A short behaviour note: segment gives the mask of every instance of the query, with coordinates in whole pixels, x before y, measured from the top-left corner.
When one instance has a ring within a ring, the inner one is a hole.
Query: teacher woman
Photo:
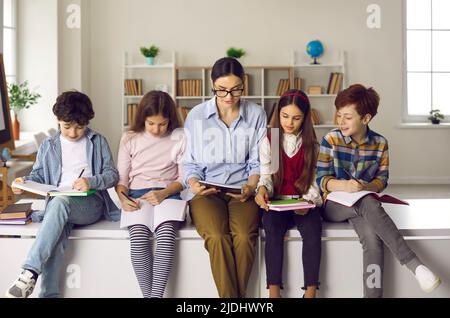
[[[185,123],[185,130],[187,138],[187,149],[184,166],[185,170],[185,181],[191,192],[190,211],[192,220],[198,232],[205,241],[205,247],[209,253],[212,272],[219,296],[225,298],[245,297],[247,285],[254,259],[260,219],[258,207],[252,198],[259,180],[260,168],[258,153],[258,146],[266,131],[267,119],[264,109],[255,103],[241,99],[244,89],[244,68],[235,58],[222,58],[215,63],[211,72],[213,98],[195,107],[190,111]],[[198,180],[241,186],[241,194],[234,194],[201,185]]]

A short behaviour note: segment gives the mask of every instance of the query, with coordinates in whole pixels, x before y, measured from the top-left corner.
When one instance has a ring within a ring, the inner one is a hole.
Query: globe
[[[320,64],[317,62],[317,58],[321,56],[323,54],[324,50],[322,43],[318,40],[315,40],[308,43],[306,48],[308,55],[310,55],[314,60],[312,64]]]
[[[3,162],[3,166],[6,166],[6,162],[12,158],[11,150],[8,148],[3,148],[1,152],[1,161]]]

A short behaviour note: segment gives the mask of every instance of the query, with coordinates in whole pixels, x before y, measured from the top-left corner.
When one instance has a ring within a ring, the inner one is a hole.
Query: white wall
[[[37,104],[22,112],[20,116],[21,129],[27,131],[45,131],[51,127],[56,127],[56,123],[52,111],[52,107],[56,99],[58,88],[58,62],[57,39],[57,0],[18,0],[18,81],[21,82],[28,80],[31,88],[42,95]]]
[[[139,46],[155,43],[162,49],[160,62],[170,59],[170,51],[178,51],[178,65],[210,65],[225,54],[226,49],[231,46],[243,47],[248,54],[242,61],[244,65],[285,65],[289,63],[291,50],[304,51],[305,44],[310,40],[318,38],[325,44],[326,54],[322,60],[332,59],[334,52],[344,49],[348,54],[348,83],[360,82],[375,88],[381,94],[381,107],[371,127],[387,137],[390,142],[391,168],[391,181],[450,182],[449,148],[446,138],[450,137],[448,129],[419,130],[415,129],[400,129],[396,126],[401,122],[403,98],[403,61],[402,0],[245,0],[229,0],[225,2],[217,0],[87,0],[70,1],[81,2],[83,15],[81,42],[73,55],[59,54],[60,64],[67,67],[68,63],[82,63],[75,65],[78,69],[68,69],[59,73],[61,85],[74,79],[92,98],[96,112],[92,127],[102,133],[109,139],[112,150],[116,154],[121,131],[121,102],[123,53],[128,50],[134,53],[134,58],[139,58]],[[381,5],[381,29],[367,29],[367,6],[373,3]],[[55,0],[39,0],[33,7],[40,11]],[[20,43],[38,42],[27,33]],[[67,53],[64,40],[60,36],[60,49]],[[49,21],[37,23],[37,29],[42,29]],[[64,8],[59,7],[60,20]],[[39,38],[44,37],[41,31]]]

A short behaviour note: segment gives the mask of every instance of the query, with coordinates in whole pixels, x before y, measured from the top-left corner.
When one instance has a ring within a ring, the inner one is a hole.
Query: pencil
[[[77,179],[81,178],[81,177],[83,174],[85,170],[85,168],[83,168]]]
[[[346,174],[352,179],[359,183],[360,185],[364,186],[359,180],[351,175],[350,172],[345,169],[343,169]]]
[[[136,204],[138,204],[134,199],[130,198],[127,194],[122,191],[120,191],[122,195],[124,195],[127,199]]]

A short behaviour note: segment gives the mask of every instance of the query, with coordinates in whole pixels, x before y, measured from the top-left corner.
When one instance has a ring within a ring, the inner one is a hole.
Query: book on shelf
[[[137,113],[138,104],[134,103],[129,103],[131,104],[127,104],[127,121],[126,121],[129,126],[133,125],[135,119],[136,111]]]
[[[294,82],[294,89],[300,90],[304,90],[304,79],[297,77],[295,77]]]
[[[272,127],[274,126],[275,116],[275,111],[277,108],[277,102],[274,102],[268,112],[268,124],[271,128]]]
[[[317,206],[313,203],[312,203],[302,200],[291,199],[289,200],[275,200],[271,201],[268,205],[269,209],[275,211],[287,211],[305,209],[309,209],[314,208]]]
[[[334,94],[334,88],[336,84],[337,78],[338,77],[336,72],[331,72],[329,82],[327,90],[327,94]]]
[[[409,203],[403,200],[397,198],[391,195],[385,194],[379,194],[375,192],[371,191],[360,191],[352,193],[340,191],[336,191],[328,194],[326,199],[340,204],[348,207],[352,207],[355,203],[365,196],[370,195],[374,196],[378,201],[387,203],[398,204],[409,205]]]
[[[120,225],[121,228],[125,228],[134,225],[141,224],[145,225],[154,233],[158,226],[167,221],[184,221],[187,213],[187,201],[183,200],[169,199],[164,200],[158,205],[154,206],[147,201],[146,200],[136,199],[139,203],[141,209],[131,212],[122,211]]]
[[[142,91],[142,80],[140,79],[126,79],[124,83],[125,87],[125,95],[130,96],[140,96],[143,94]]]
[[[319,113],[316,108],[311,108],[311,118],[313,122],[313,125],[319,125],[320,123],[320,117]]]
[[[191,108],[186,106],[181,106],[177,107],[178,112],[182,123],[184,124],[184,123]]]
[[[207,189],[214,188],[224,193],[228,193],[226,192],[237,194],[241,194],[241,192],[242,186],[229,185],[225,184],[218,183],[200,180],[199,182],[200,184],[205,186],[206,188]]]
[[[343,74],[341,73],[337,73],[337,77],[333,92],[333,94],[338,94],[341,90],[343,79]]]
[[[280,79],[279,82],[277,89],[277,93],[276,91],[277,96],[281,96],[282,95],[288,90],[290,86],[289,79]]]
[[[28,192],[33,193],[43,196],[84,196],[88,196],[93,194],[97,191],[93,189],[86,191],[81,191],[75,190],[70,187],[59,187],[51,185],[43,184],[28,180],[22,183],[13,182],[11,186]]]
[[[318,95],[322,94],[322,87],[320,86],[309,86],[308,89],[308,94],[311,95]]]
[[[243,95],[245,96],[249,96],[249,74],[245,74],[244,77],[244,90]]]
[[[0,220],[19,219],[24,219],[28,217],[31,213],[32,209],[31,210],[32,203],[17,203],[15,204],[11,204],[9,205],[4,209],[0,212]]]
[[[178,96],[202,96],[202,80],[200,79],[182,79],[177,81],[177,88]]]

